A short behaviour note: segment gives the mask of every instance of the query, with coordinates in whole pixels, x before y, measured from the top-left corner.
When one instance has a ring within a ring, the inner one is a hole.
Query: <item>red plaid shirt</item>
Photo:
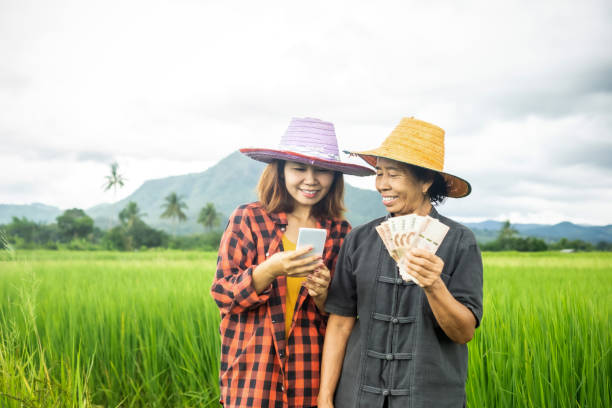
[[[225,407],[267,407],[282,408],[315,406],[319,387],[320,358],[322,350],[327,317],[321,315],[306,289],[302,287],[299,294],[288,339],[285,339],[285,313],[286,279],[283,275],[275,279],[267,290],[258,295],[252,285],[252,270],[271,255],[282,250],[282,239],[287,223],[286,213],[267,213],[259,203],[252,203],[238,207],[231,216],[220,244],[216,277],[210,291],[221,312],[220,332],[222,340],[220,376],[221,400]],[[328,230],[323,257],[327,267],[333,273],[339,249],[351,226],[345,220],[324,220],[317,226]]]

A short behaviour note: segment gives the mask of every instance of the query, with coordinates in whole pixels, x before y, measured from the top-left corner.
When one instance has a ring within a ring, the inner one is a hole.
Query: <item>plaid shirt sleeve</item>
[[[216,277],[211,289],[211,293],[223,316],[229,313],[239,313],[249,308],[266,302],[271,294],[269,290],[258,295],[255,291],[252,284],[252,273],[257,261],[257,243],[252,229],[259,227],[257,223],[252,226],[246,206],[241,206],[234,211],[230,219],[221,241],[218,256]]]

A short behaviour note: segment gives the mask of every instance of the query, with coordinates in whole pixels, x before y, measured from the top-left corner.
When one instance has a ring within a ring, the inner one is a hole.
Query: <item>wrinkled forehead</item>
[[[404,163],[394,160],[382,157],[377,157],[376,164],[375,168],[380,169],[392,170],[393,169],[400,170],[404,171],[408,169],[408,166]]]

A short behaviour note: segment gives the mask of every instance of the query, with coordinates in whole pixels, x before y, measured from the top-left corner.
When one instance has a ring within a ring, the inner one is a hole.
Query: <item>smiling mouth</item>
[[[382,203],[386,205],[391,203],[399,197],[397,196],[382,196]]]
[[[307,197],[308,198],[312,198],[316,196],[319,191],[320,190],[315,190],[299,189],[303,195]]]

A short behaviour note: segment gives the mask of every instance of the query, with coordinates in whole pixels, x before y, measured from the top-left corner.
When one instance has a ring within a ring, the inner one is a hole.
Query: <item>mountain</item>
[[[202,226],[196,223],[199,210],[208,202],[212,202],[223,215],[223,226],[231,213],[238,205],[257,200],[255,189],[265,164],[252,160],[238,152],[234,152],[215,165],[203,172],[146,181],[142,186],[129,196],[122,200],[112,204],[100,204],[85,211],[95,220],[96,224],[104,228],[117,223],[117,213],[126,206],[129,201],[135,201],[146,215],[143,219],[149,225],[169,231],[176,231],[180,234],[202,232]],[[348,210],[345,217],[354,225],[358,225],[386,213],[377,192],[361,189],[345,184],[345,203]],[[186,213],[188,220],[175,226],[172,221],[160,219],[164,197],[174,191],[182,197],[188,207]]]
[[[557,241],[562,238],[566,238],[570,240],[583,240],[594,244],[601,241],[608,242],[612,242],[612,225],[602,226],[591,226],[579,225],[568,222],[562,222],[554,225],[536,224],[513,224],[511,225],[521,236],[525,237],[530,236],[540,238],[550,242]],[[495,239],[504,222],[490,220],[478,223],[465,223],[475,234],[479,242],[487,242]]]
[[[59,207],[50,206],[40,203],[35,203],[28,205],[22,205],[0,204],[0,224],[6,224],[12,222],[12,217],[16,217],[20,218],[24,217],[32,221],[43,223],[48,223],[55,222],[56,217],[60,215],[63,211]]]

